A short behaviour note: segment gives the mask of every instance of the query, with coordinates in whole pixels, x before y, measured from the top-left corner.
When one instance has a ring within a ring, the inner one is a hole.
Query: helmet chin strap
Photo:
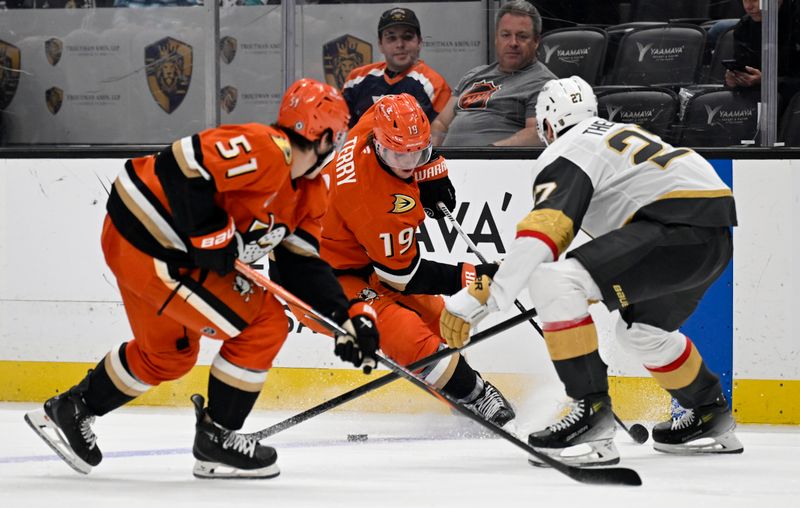
[[[317,150],[319,141],[315,142],[314,150],[317,157],[316,161],[302,176],[305,178],[313,178],[314,173],[325,166],[333,159],[334,151],[333,147],[326,152],[322,153],[318,153]]]

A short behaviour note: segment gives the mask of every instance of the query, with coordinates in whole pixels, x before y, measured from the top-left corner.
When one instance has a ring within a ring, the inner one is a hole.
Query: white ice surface
[[[745,454],[721,456],[670,456],[653,451],[651,443],[636,445],[621,431],[616,435],[623,466],[637,470],[645,483],[640,487],[584,486],[555,471],[528,466],[525,453],[502,439],[481,437],[481,430],[473,423],[460,417],[438,414],[395,415],[333,411],[309,420],[264,441],[278,448],[281,476],[268,480],[197,480],[191,475],[194,414],[191,409],[122,408],[97,420],[94,426],[105,460],[87,476],[79,475],[57,458],[23,421],[23,414],[39,405],[0,403],[0,507],[50,507],[54,508],[96,506],[113,508],[238,507],[483,507],[673,508],[677,506],[766,508],[800,506],[800,427],[740,426],[738,434],[745,447]],[[254,411],[243,431],[255,431],[284,419],[295,413]],[[347,434],[369,434],[366,443],[347,442]]]

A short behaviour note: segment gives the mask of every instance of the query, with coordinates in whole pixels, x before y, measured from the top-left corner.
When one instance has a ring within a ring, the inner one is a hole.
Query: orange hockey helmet
[[[406,93],[384,96],[375,103],[375,124],[373,129],[375,137],[376,151],[385,164],[396,169],[412,169],[423,165],[430,159],[432,151],[431,129],[429,120],[414,97]]]
[[[332,133],[331,140],[336,150],[340,149],[347,137],[350,114],[347,104],[338,90],[327,84],[308,78],[302,78],[291,85],[283,95],[279,111],[277,125],[293,131],[312,142],[319,141],[325,131],[330,129]]]

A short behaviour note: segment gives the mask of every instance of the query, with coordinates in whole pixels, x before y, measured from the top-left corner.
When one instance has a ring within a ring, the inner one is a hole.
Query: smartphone
[[[727,69],[731,71],[746,72],[745,65],[740,63],[734,59],[722,59],[721,62],[723,66]]]

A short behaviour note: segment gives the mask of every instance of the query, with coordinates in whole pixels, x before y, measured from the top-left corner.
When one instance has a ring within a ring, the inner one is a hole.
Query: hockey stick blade
[[[378,362],[409,381],[438,399],[445,401],[454,409],[491,432],[496,434],[565,475],[581,483],[601,485],[615,485],[638,486],[642,484],[641,478],[636,471],[626,468],[615,467],[607,468],[583,468],[565,464],[537,450],[507,431],[477,415],[446,393],[438,389],[426,381],[417,377],[411,372],[382,355],[378,355]]]
[[[393,372],[390,372],[378,378],[354,389],[324,402],[266,428],[247,435],[248,438],[263,439],[283,431],[307,420],[395,381],[402,376]],[[434,363],[452,354],[462,351],[515,326],[536,315],[536,309],[530,309],[524,314],[516,315],[481,332],[474,334],[466,345],[458,349],[442,349],[407,366],[407,370],[414,371]]]

